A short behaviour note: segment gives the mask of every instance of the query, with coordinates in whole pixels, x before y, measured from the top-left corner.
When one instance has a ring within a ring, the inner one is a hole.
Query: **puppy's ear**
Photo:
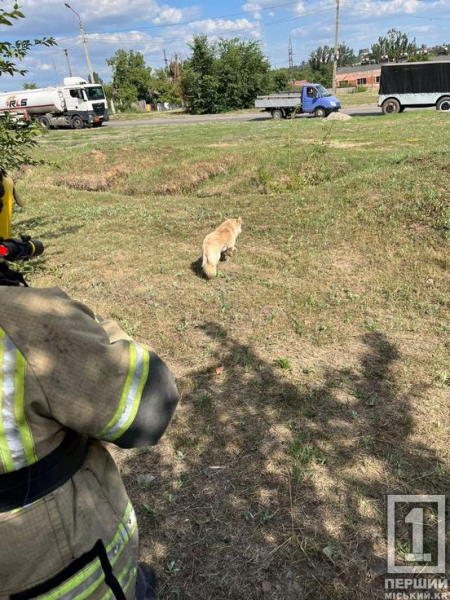
[[[242,225],[242,219],[240,216],[237,220],[238,224],[241,225]]]

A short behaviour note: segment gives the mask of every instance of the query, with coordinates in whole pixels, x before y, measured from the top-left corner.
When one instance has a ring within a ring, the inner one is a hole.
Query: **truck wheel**
[[[282,119],[284,116],[283,111],[280,109],[276,109],[272,111],[272,115],[273,119]]]
[[[39,124],[45,129],[49,130],[51,127],[50,122],[48,118],[44,116],[40,116],[38,120]]]
[[[450,109],[450,97],[444,97],[440,99],[436,107],[438,111],[449,111]]]
[[[84,127],[84,122],[80,116],[76,115],[72,118],[72,128],[75,129],[83,129]]]
[[[327,115],[325,108],[319,107],[314,110],[314,117],[319,118],[325,118]]]
[[[400,112],[401,106],[398,100],[392,98],[385,101],[382,106],[382,113],[385,115],[396,114]]]

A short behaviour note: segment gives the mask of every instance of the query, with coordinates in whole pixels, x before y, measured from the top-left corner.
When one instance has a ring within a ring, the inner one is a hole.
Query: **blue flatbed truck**
[[[337,98],[330,94],[326,88],[320,84],[313,84],[307,83],[302,87],[301,91],[289,92],[284,92],[272,95],[258,96],[255,102],[255,107],[271,113],[273,119],[289,118],[294,112],[297,114],[311,114],[317,117],[322,118],[327,117],[330,113],[339,111],[341,107],[340,102]]]

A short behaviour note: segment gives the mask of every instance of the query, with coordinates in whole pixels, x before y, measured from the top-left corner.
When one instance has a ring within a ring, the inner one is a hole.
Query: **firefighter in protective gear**
[[[178,394],[173,377],[161,359],[144,346],[135,342],[112,321],[98,321],[87,307],[72,300],[59,289],[33,289],[0,285],[0,600],[103,600],[116,599],[127,600],[156,598],[154,578],[150,567],[138,566],[138,538],[135,514],[116,466],[102,441],[111,442],[122,448],[155,445],[165,430],[177,405]]]

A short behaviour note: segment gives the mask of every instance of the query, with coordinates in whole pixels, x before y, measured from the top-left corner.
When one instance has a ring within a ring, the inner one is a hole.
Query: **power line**
[[[149,26],[139,28],[139,30],[149,30],[170,27],[174,27],[193,24],[201,23],[205,21],[215,21],[250,14],[254,14],[262,11],[266,11],[294,6],[299,4],[299,0],[298,1],[264,7],[257,10],[251,10],[214,17],[187,21],[175,23],[171,23]],[[119,33],[132,31],[129,29],[120,29],[116,30],[103,30],[93,33]],[[303,0],[303,2],[309,2],[313,0]]]
[[[103,35],[99,33],[92,34],[88,34],[90,44],[111,44],[134,43],[166,42],[180,41],[180,35],[176,38],[161,38],[151,37],[145,40],[128,39],[114,39],[109,41],[105,39],[96,41],[92,36]],[[296,17],[285,18],[276,21],[262,23],[266,26],[271,26],[290,21],[298,20],[326,12],[334,8],[334,4],[331,4],[320,10],[310,11]],[[249,32],[253,32],[257,30],[255,27],[244,27],[232,31],[228,30],[224,31],[212,32],[210,36],[219,36],[230,35],[232,36],[238,33]],[[196,33],[187,33],[185,37],[190,37]],[[137,34],[142,30],[136,29]]]

